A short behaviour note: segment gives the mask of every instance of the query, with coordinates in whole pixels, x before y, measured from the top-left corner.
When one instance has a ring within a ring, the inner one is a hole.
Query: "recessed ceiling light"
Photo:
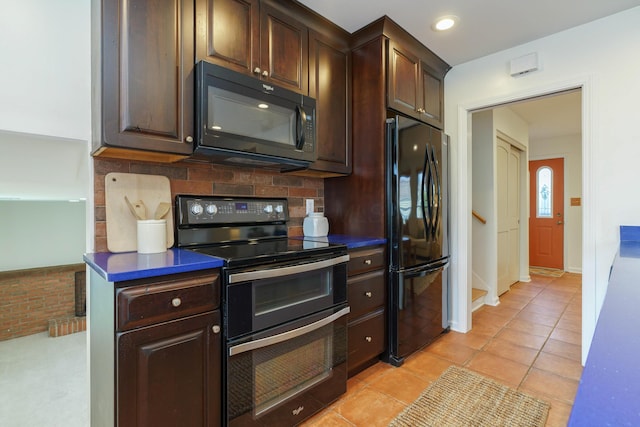
[[[432,26],[432,29],[436,31],[443,31],[447,30],[451,28],[458,22],[459,18],[453,15],[447,15],[449,16],[444,16],[437,19]]]

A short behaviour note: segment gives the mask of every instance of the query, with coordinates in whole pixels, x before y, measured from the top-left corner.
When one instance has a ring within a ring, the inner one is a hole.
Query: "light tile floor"
[[[582,369],[580,364],[581,344],[581,275],[567,273],[561,279],[533,275],[531,283],[518,283],[500,298],[500,306],[484,306],[473,314],[473,330],[466,334],[451,332],[434,343],[409,357],[401,368],[395,368],[383,363],[378,363],[349,380],[347,393],[330,407],[304,424],[308,427],[357,426],[364,427],[385,426],[449,366],[453,364],[465,367],[547,401],[552,405],[547,426],[566,426]],[[57,338],[49,338],[46,333],[0,342],[0,425],[10,427],[84,427],[89,425],[88,390],[86,355],[86,331]]]
[[[532,282],[514,284],[510,291],[501,296],[499,306],[483,306],[473,314],[473,330],[466,334],[450,332],[431,345],[407,358],[402,368],[395,368],[383,363],[372,366],[349,380],[347,393],[330,407],[305,423],[304,427],[385,426],[445,370],[451,365],[463,366],[519,390],[547,401],[552,405],[546,426],[566,426],[582,371],[581,360],[581,275],[566,273],[560,278],[532,275]]]

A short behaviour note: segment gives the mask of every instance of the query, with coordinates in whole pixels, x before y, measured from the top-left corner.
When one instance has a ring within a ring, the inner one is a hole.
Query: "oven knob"
[[[197,203],[196,203],[191,206],[191,213],[195,215],[199,215],[203,213],[203,208],[201,204]]]
[[[214,215],[216,214],[218,210],[216,205],[214,204],[208,204],[205,209],[207,214]]]
[[[283,206],[281,205],[276,205],[275,210],[278,213],[283,213]]]
[[[273,206],[271,205],[266,205],[263,210],[264,212],[269,214],[273,212]]]

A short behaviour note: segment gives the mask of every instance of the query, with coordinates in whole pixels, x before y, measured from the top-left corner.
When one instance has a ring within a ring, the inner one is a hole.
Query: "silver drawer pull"
[[[364,262],[364,264],[369,265],[373,264],[372,263],[371,259],[366,259]]]
[[[367,336],[366,335],[365,340],[370,343],[371,341],[372,343],[372,338],[371,336]]]
[[[180,306],[182,302],[180,298],[176,297],[177,298],[173,298],[171,302],[173,306],[174,307],[178,307]]]
[[[372,292],[368,291],[366,293],[365,291],[365,296],[369,297],[370,299],[372,296]]]
[[[217,334],[220,333],[221,329],[219,325],[216,325],[212,326],[212,329],[213,333]]]

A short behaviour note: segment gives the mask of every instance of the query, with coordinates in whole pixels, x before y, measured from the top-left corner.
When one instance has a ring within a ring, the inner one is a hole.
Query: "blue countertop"
[[[569,426],[640,426],[640,333],[638,327],[640,323],[640,227],[620,226],[620,249],[614,260],[606,295],[598,320],[569,421]]]
[[[140,254],[136,252],[116,253],[105,252],[99,253],[89,253],[84,255],[85,262],[101,276],[108,281],[113,282],[153,277],[171,274],[222,267],[223,263],[222,259],[182,249],[169,249],[165,252],[156,254]],[[291,237],[312,242],[325,242],[339,244],[344,244],[350,249],[387,243],[385,238],[359,237],[343,235],[331,235],[326,237],[311,238],[299,237]]]
[[[335,234],[324,237],[304,237],[306,236],[291,237],[300,240],[319,242],[327,242],[333,244],[342,244],[346,245],[348,249],[351,249],[384,244],[388,241],[385,238],[361,236],[339,235]]]
[[[136,252],[116,253],[105,252],[101,253],[91,253],[83,255],[85,262],[101,276],[108,281],[113,282],[145,278],[221,267],[223,263],[222,259],[182,249],[169,249],[165,252],[153,254],[140,254]]]

